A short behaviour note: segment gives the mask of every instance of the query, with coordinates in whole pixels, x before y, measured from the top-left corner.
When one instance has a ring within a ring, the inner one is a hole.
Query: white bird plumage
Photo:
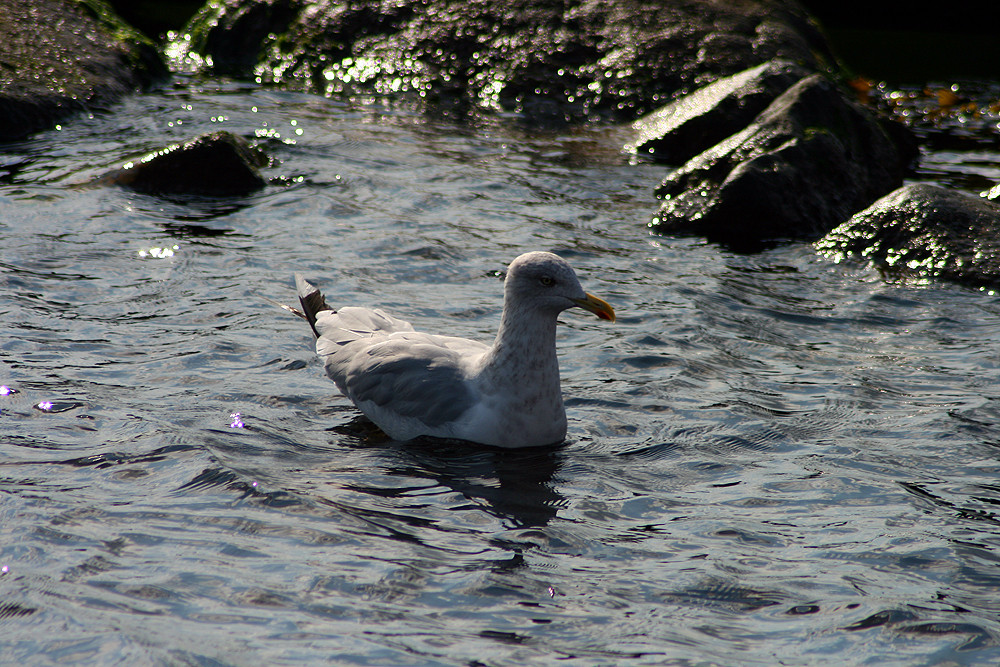
[[[567,261],[549,252],[533,252],[520,255],[510,264],[504,283],[504,305],[499,329],[492,346],[466,339],[418,332],[407,322],[390,316],[381,310],[357,307],[329,308],[319,290],[296,274],[296,282],[303,316],[309,321],[316,336],[316,351],[324,362],[326,372],[344,395],[389,436],[400,441],[422,436],[464,440],[501,447],[523,447],[556,444],[565,438],[567,425],[561,392],[555,337],[557,316],[567,308],[581,307],[604,319],[614,321],[614,311],[606,302],[585,292]]]

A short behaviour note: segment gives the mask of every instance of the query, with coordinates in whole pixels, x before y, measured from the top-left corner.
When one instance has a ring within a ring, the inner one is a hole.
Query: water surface
[[[506,117],[466,125],[365,101],[349,103],[243,86],[184,81],[7,148],[0,156],[0,384],[17,391],[0,396],[0,658],[12,664],[696,665],[996,664],[1000,658],[1000,300],[993,294],[943,284],[888,284],[862,264],[833,264],[802,243],[743,257],[696,239],[650,235],[647,226],[663,167],[630,163],[618,150],[627,137],[613,127],[533,131]],[[565,313],[558,340],[571,435],[563,446],[524,451],[389,441],[339,396],[313,355],[308,327],[267,301],[294,299],[291,274],[298,270],[322,286],[333,304],[379,305],[423,328],[490,340],[497,326],[505,262],[533,248],[560,252],[576,267],[586,288],[613,303],[621,317],[613,326],[579,311]],[[86,184],[129,157],[221,127],[253,137],[275,158],[266,190],[244,199],[169,200]],[[921,178],[977,187],[1000,173],[1000,154],[977,145],[930,151]]]

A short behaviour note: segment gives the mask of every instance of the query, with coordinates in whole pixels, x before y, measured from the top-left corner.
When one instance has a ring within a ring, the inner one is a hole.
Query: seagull
[[[296,273],[295,280],[302,310],[285,307],[308,321],[316,338],[316,350],[329,376],[345,396],[388,436],[401,442],[424,436],[509,448],[551,445],[564,441],[568,429],[562,397],[555,340],[557,319],[562,311],[577,306],[613,323],[616,313],[608,303],[584,291],[572,267],[562,258],[549,252],[531,252],[518,256],[509,266],[504,283],[504,303],[499,329],[492,345],[462,338],[415,331],[411,324],[377,309],[350,306],[332,309],[318,289]]]

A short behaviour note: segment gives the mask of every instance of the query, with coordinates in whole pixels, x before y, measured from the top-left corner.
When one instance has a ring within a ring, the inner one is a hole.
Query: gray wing
[[[380,310],[360,307],[344,307],[337,311],[325,310],[316,314],[314,328],[318,338],[317,346],[319,354],[324,354],[324,350],[320,348],[320,341],[325,341],[330,352],[334,350],[329,345],[340,346],[359,339],[368,339],[376,336],[415,331],[409,322],[392,317]]]
[[[408,322],[392,317],[380,310],[357,307],[345,307],[335,311],[328,306],[319,290],[296,274],[296,280],[303,317],[308,321],[317,337],[316,350],[324,361],[327,373],[342,392],[360,407],[373,405],[398,417],[418,420],[430,427],[436,427],[455,420],[473,404],[475,398],[466,379],[466,369],[488,349],[486,345],[465,339],[417,333]]]
[[[326,358],[326,371],[343,392],[357,404],[371,403],[400,417],[416,419],[430,427],[436,427],[458,419],[477,400],[467,380],[467,369],[488,347],[472,341],[417,333],[398,333],[391,335],[357,340],[341,346]]]

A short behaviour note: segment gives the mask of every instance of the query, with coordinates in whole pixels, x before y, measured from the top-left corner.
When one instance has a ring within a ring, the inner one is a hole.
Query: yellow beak
[[[614,310],[607,302],[593,295],[587,293],[584,299],[571,299],[576,305],[595,314],[601,319],[614,322],[616,318]]]

